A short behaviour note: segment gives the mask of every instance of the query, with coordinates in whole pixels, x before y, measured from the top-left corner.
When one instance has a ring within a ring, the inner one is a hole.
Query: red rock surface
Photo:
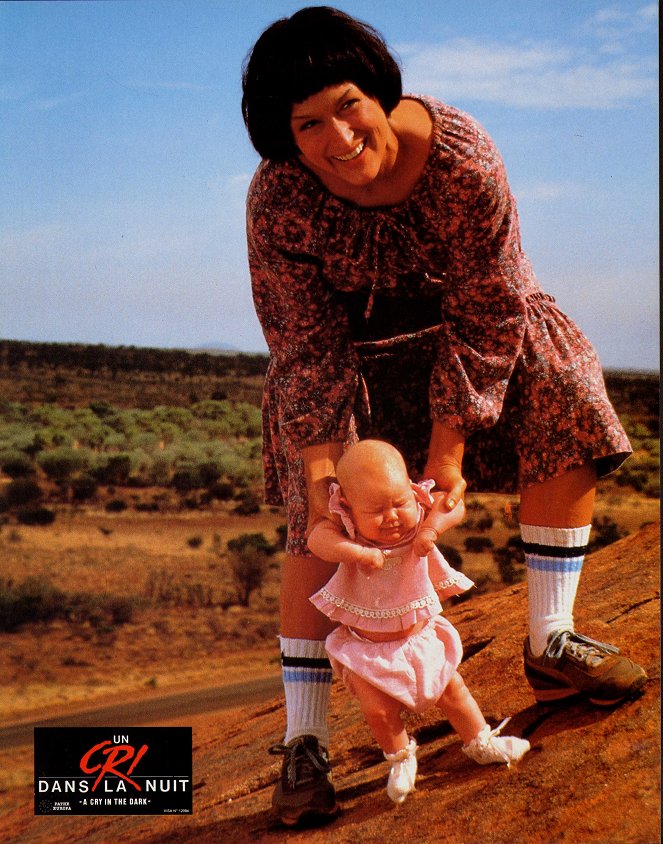
[[[605,844],[653,844],[660,841],[659,528],[653,525],[593,555],[585,566],[576,611],[577,627],[588,635],[615,643],[647,669],[650,679],[641,698],[616,708],[598,709],[580,700],[561,706],[536,705],[522,676],[521,648],[526,626],[526,585],[521,584],[450,607],[446,614],[461,632],[467,655],[461,671],[492,725],[511,714],[510,732],[530,738],[533,750],[516,766],[477,766],[461,753],[460,742],[437,712],[408,719],[408,725],[421,747],[417,789],[402,806],[394,807],[385,794],[386,766],[354,703],[337,682],[332,691],[332,754],[335,780],[344,811],[334,823],[320,830],[289,831],[277,824],[270,810],[270,797],[281,759],[267,755],[266,747],[282,739],[284,716],[282,696],[268,703],[201,716],[194,720],[194,815],[187,817],[33,817],[31,792],[0,820],[0,840],[15,842],[119,842],[199,842],[362,842],[406,841],[436,844],[552,844],[558,842]]]

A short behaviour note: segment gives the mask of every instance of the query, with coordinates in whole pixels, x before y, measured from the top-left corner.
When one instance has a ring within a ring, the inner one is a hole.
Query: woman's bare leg
[[[593,464],[588,464],[544,483],[527,487],[522,491],[520,509],[521,534],[524,544],[528,586],[529,633],[525,649],[525,673],[537,700],[544,702],[563,699],[579,693],[587,694],[590,700],[601,705],[612,705],[638,692],[647,680],[645,671],[626,657],[618,656],[615,648],[588,639],[575,631],[573,613],[576,595],[589,537],[595,496],[596,480]]]
[[[313,557],[286,555],[281,568],[280,601],[280,631],[283,636],[303,639],[324,640],[335,625],[310,602],[309,598],[327,582],[336,570],[332,564]]]
[[[564,528],[581,527],[591,523],[594,506],[596,486],[596,474],[593,464],[588,464],[545,482],[527,487],[522,490],[520,498],[520,520],[522,524]]]

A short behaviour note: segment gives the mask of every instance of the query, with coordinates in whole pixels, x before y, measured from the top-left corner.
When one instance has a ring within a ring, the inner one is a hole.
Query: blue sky
[[[244,233],[244,197],[258,159],[246,136],[240,113],[240,66],[252,43],[269,23],[305,5],[275,0],[127,0],[52,2],[0,2],[0,338],[167,347],[196,347],[221,342],[246,351],[266,350],[251,303]],[[595,342],[605,367],[659,369],[657,4],[633,0],[349,0],[336,5],[378,27],[401,60],[406,90],[434,95],[471,113],[482,122],[501,149],[519,207],[524,245],[542,285]]]

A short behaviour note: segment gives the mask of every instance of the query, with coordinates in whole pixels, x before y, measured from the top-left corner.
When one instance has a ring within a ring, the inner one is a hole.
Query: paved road
[[[69,726],[85,727],[94,726],[153,726],[163,721],[220,710],[239,705],[259,703],[276,695],[282,690],[281,674],[272,677],[213,688],[175,694],[133,702],[129,702],[82,712],[71,713],[65,717],[60,717],[24,724],[0,728],[0,748],[5,749],[31,744],[33,740],[33,730],[35,726],[46,727]]]

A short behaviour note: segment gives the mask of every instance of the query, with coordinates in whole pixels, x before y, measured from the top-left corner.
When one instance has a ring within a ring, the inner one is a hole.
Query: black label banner
[[[36,728],[34,732],[35,815],[71,814],[82,815],[141,815],[190,814],[192,810],[192,727],[103,727],[81,728],[72,727]]]

